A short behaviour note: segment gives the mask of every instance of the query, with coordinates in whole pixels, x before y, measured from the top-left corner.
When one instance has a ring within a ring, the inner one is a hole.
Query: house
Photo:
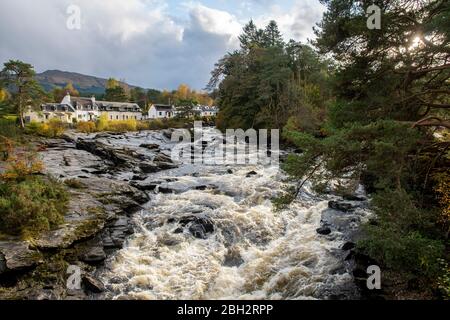
[[[193,110],[196,115],[200,117],[213,117],[217,116],[218,112],[219,111],[217,107],[213,106],[206,106],[198,105],[194,107]]]
[[[217,116],[217,115],[219,111],[217,107],[213,106],[204,106],[202,107],[201,108],[201,117],[213,117]]]
[[[25,115],[25,122],[46,122],[51,119],[55,118],[66,123],[70,123],[88,121],[94,121],[103,115],[109,120],[128,120],[132,119],[137,120],[142,120],[142,110],[137,104],[133,103],[120,102],[96,101],[95,97],[90,98],[80,97],[71,97],[69,92],[60,103],[50,103],[41,105],[41,110],[37,112],[29,110]]]
[[[150,108],[148,112],[148,118],[151,119],[164,119],[171,118],[175,116],[175,110],[174,106],[171,105],[153,104]]]

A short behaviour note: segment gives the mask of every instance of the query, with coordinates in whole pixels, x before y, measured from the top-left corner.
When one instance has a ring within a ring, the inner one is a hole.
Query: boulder
[[[2,241],[0,244],[0,270],[13,270],[13,271],[26,269],[34,267],[39,264],[43,262],[43,257],[41,253],[37,251],[30,249],[28,242],[24,241],[17,242],[11,241]]]
[[[344,195],[343,198],[344,199],[348,201],[365,201],[368,199],[363,196],[361,196],[348,194],[346,195]]]
[[[327,235],[331,233],[331,229],[328,227],[321,227],[317,229],[316,228],[316,232],[319,234],[323,235]]]
[[[328,206],[332,209],[345,212],[351,211],[353,208],[352,204],[343,202],[335,201],[329,201]]]
[[[0,275],[5,272],[7,271],[6,261],[5,257],[1,252],[0,255]]]
[[[156,151],[159,150],[160,146],[157,144],[152,144],[148,143],[150,144],[141,144],[139,147],[147,149],[152,151]]]
[[[207,217],[201,217],[189,216],[180,220],[179,223],[184,227],[188,226],[189,231],[195,238],[202,239],[206,239],[208,234],[209,234],[213,233],[215,229],[212,220]]]
[[[346,251],[355,248],[356,244],[355,246],[355,243],[351,242],[347,242],[342,246],[342,250]]]
[[[81,257],[81,260],[89,264],[97,264],[103,262],[106,258],[106,254],[102,247],[98,246],[99,247],[94,247],[92,248]]]
[[[251,171],[247,173],[246,176],[247,178],[251,177],[258,174],[257,173],[256,171]]]
[[[84,274],[82,278],[82,283],[85,289],[85,291],[95,293],[101,293],[105,291],[105,287],[103,283],[98,279],[88,274]]]

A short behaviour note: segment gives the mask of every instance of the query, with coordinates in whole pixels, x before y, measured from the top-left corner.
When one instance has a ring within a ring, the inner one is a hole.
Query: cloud
[[[167,2],[162,0],[42,0],[38,1],[24,0],[2,0],[0,15],[0,63],[13,59],[19,59],[33,64],[37,70],[58,69],[105,77],[115,77],[140,86],[173,89],[180,83],[187,83],[197,89],[203,88],[209,79],[209,74],[216,61],[227,52],[238,47],[237,37],[247,18],[236,17],[231,10],[220,10],[209,7],[197,2],[190,2],[176,7],[186,13],[185,17],[177,16]],[[272,4],[269,14],[258,17],[257,22],[264,23],[271,19],[279,20],[282,31],[290,35],[303,37],[307,34],[302,30],[311,28],[311,17],[306,10],[316,10],[313,5],[316,0],[298,1],[293,10],[277,7],[272,0],[250,0],[266,5]],[[72,4],[79,6],[81,13],[81,30],[69,30],[66,26],[68,16],[67,7]]]

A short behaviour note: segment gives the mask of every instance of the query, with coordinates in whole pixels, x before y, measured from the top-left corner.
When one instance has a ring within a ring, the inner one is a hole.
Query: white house
[[[217,107],[213,106],[203,106],[201,109],[201,116],[204,117],[213,117],[217,116],[218,112],[219,111]]]
[[[149,108],[148,114],[148,118],[151,119],[166,119],[171,118],[175,116],[175,110],[174,106],[170,105],[166,105],[154,104]]]
[[[64,122],[68,123],[88,121],[95,121],[102,115],[106,115],[108,120],[142,120],[142,110],[137,104],[133,103],[120,102],[96,101],[95,97],[90,98],[78,97],[72,97],[68,93],[60,103],[51,103],[42,105],[40,112],[28,111],[25,115],[25,122],[46,122],[51,119],[55,118]]]

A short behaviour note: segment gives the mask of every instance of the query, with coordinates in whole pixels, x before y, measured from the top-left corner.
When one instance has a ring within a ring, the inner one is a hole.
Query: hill
[[[78,91],[82,94],[103,94],[105,91],[107,79],[71,72],[56,70],[49,70],[42,73],[37,74],[36,77],[37,81],[43,86],[46,91],[50,91],[55,87],[65,87],[70,81]],[[123,82],[122,84],[131,88],[136,87],[127,84]]]

